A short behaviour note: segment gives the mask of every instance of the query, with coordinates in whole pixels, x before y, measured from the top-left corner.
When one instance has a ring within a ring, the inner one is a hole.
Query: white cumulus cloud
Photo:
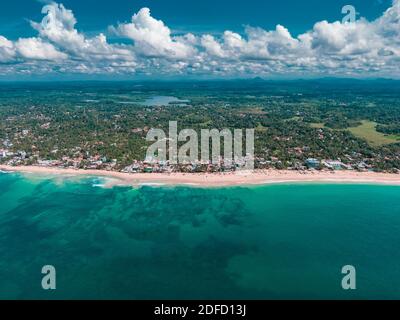
[[[0,63],[6,63],[11,61],[14,60],[15,54],[16,56],[15,48],[13,42],[2,36],[0,36]]]
[[[26,59],[41,60],[59,60],[66,59],[67,55],[57,50],[52,44],[44,42],[41,38],[22,38],[17,41],[15,45],[16,49],[18,53],[21,57]]]
[[[173,58],[178,59],[183,59],[187,58],[194,53],[194,49],[186,39],[177,37],[173,38],[171,35],[171,31],[163,22],[152,17],[149,8],[142,8],[137,14],[133,15],[131,23],[119,24],[116,28],[112,27],[111,29],[118,35],[126,37],[133,40],[136,51],[145,56]]]
[[[73,12],[61,4],[53,2],[46,4],[42,10],[44,16],[41,22],[31,22],[31,26],[37,31],[37,36],[29,38],[20,38],[13,41],[0,34],[0,74],[39,74],[55,72],[59,74],[66,73],[90,74],[90,73],[165,76],[186,75],[232,76],[307,75],[347,75],[363,77],[376,76],[389,76],[399,78],[400,74],[400,0],[393,0],[392,6],[373,22],[362,18],[353,23],[320,21],[315,23],[312,29],[294,37],[286,27],[279,24],[272,31],[248,25],[241,34],[228,30],[220,34],[193,34],[175,35],[165,22],[152,16],[149,8],[143,8],[133,15],[129,22],[108,27],[108,31],[122,40],[110,43],[104,33],[89,37],[77,29],[77,20]]]

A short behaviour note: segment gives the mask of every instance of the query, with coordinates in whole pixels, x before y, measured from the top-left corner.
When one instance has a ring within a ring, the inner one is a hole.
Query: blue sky
[[[67,75],[86,75],[136,77],[166,77],[170,76],[193,77],[300,77],[328,75],[339,76],[371,77],[378,76],[395,77],[399,72],[399,24],[395,17],[400,16],[400,0],[334,0],[281,0],[277,1],[257,0],[236,1],[220,0],[117,0],[109,1],[81,0],[62,0],[51,5],[53,11],[40,12],[47,1],[23,0],[2,0],[0,4],[0,77],[40,77],[51,75],[61,78]],[[357,23],[340,26],[342,6],[352,4],[359,14]],[[46,15],[53,22],[47,25],[43,19]]]
[[[370,19],[375,19],[390,6],[392,0],[303,0],[249,0],[243,1],[221,0],[115,0],[111,1],[87,0],[65,0],[61,2],[68,8],[73,10],[78,21],[77,27],[88,33],[92,32],[105,31],[107,26],[118,21],[122,22],[130,19],[133,13],[144,7],[150,7],[153,15],[162,18],[175,32],[220,32],[229,29],[238,32],[243,31],[243,25],[252,25],[271,30],[278,23],[284,25],[294,34],[304,32],[311,28],[316,21],[326,20],[331,21],[342,20],[341,8],[347,4],[353,4],[361,15]],[[32,0],[2,0],[0,4],[0,33],[12,39],[24,36],[31,36],[35,35],[27,20],[40,20],[42,16],[40,12],[43,5],[40,1]]]

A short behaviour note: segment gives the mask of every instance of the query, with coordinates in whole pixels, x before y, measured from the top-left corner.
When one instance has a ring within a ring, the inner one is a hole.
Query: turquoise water
[[[0,174],[0,299],[120,298],[125,299],[222,299],[345,298],[400,298],[400,187],[356,185],[280,185],[244,188],[204,189],[176,187],[101,188],[101,179],[90,178],[76,179],[26,177],[16,174]],[[357,290],[349,292],[341,289],[341,267],[350,264],[357,268]],[[41,289],[41,267],[53,264],[57,271],[57,291],[45,291]]]

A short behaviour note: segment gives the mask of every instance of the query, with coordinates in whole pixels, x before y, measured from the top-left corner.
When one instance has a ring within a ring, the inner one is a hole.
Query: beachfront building
[[[323,165],[328,168],[332,170],[342,170],[344,167],[343,163],[341,161],[337,161],[327,160],[323,162]]]
[[[0,149],[0,158],[6,158],[7,156],[8,150]]]
[[[306,160],[305,163],[308,169],[319,169],[320,167],[320,161],[316,159],[312,158],[310,158]]]

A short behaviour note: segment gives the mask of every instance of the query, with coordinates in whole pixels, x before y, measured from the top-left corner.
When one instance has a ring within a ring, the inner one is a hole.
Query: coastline
[[[308,183],[312,182],[327,183],[344,183],[365,184],[400,185],[400,174],[394,174],[370,172],[342,171],[308,171],[304,172],[284,170],[266,170],[242,171],[231,173],[142,173],[133,174],[112,171],[98,170],[89,170],[67,169],[32,166],[21,166],[15,167],[4,165],[0,165],[0,170],[8,172],[14,172],[32,174],[75,176],[95,176],[109,178],[113,180],[108,182],[106,187],[111,187],[119,185],[126,186],[136,186],[145,184],[164,185],[190,185],[202,187],[226,187],[252,185],[263,185],[283,183]]]

